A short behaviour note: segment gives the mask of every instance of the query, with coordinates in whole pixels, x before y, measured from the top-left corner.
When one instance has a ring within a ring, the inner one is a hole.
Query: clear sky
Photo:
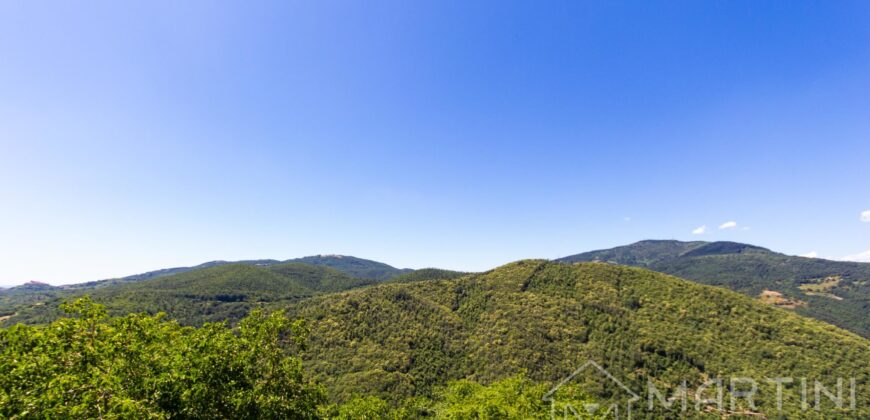
[[[353,2],[151,1],[3,1],[0,10],[0,285],[36,280],[57,284],[86,281],[217,259],[285,258],[335,252],[383,261],[396,266],[481,270],[522,258],[551,258],[653,238],[742,241],[787,253],[870,259],[870,202],[870,1],[503,2],[437,1]]]

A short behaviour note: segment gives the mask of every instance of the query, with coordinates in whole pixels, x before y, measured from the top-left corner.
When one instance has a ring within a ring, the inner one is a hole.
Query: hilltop
[[[310,321],[311,331],[305,365],[317,379],[326,385],[332,399],[342,401],[357,394],[372,395],[394,402],[413,396],[425,396],[449,380],[468,379],[487,384],[523,372],[535,382],[554,384],[587,361],[594,360],[634,390],[645,392],[649,380],[670,396],[683,379],[688,382],[691,393],[708,378],[741,376],[759,378],[758,410],[749,412],[775,416],[774,389],[762,378],[783,376],[815,378],[834,385],[837,377],[857,377],[859,391],[870,381],[870,342],[845,330],[771,306],[728,290],[697,284],[644,269],[598,263],[562,264],[528,259],[485,272],[452,279],[403,283],[390,283],[302,300],[289,306],[290,314]],[[601,402],[613,400],[620,391],[607,382],[592,378],[578,378],[584,389]],[[793,385],[784,391],[788,396],[783,413],[797,415],[797,389]],[[867,392],[858,392],[859,408],[869,403]],[[825,407],[823,414],[830,415],[838,411]]]
[[[87,293],[114,314],[165,312],[185,326],[214,321],[236,322],[257,307],[286,311],[291,318],[305,319],[310,332],[302,358],[309,375],[324,385],[332,402],[349,402],[362,395],[401,406],[442,394],[443,386],[466,380],[482,384],[504,383],[522,375],[537,389],[547,389],[592,359],[637,393],[644,393],[650,383],[670,397],[685,379],[691,396],[710,378],[750,377],[758,379],[757,410],[738,401],[737,412],[775,416],[774,387],[765,378],[784,376],[817,380],[832,389],[841,377],[847,382],[855,377],[859,412],[844,412],[825,399],[820,413],[800,411],[798,384],[785,387],[784,416],[870,416],[870,341],[832,325],[811,319],[723,288],[706,286],[647,269],[597,262],[565,264],[540,260],[523,260],[482,273],[461,273],[429,268],[399,275],[385,281],[358,278],[328,266],[299,263],[259,264],[220,264],[195,270],[85,290],[67,290],[57,298],[24,308],[8,322],[44,323],[58,318],[60,301]],[[618,402],[621,390],[595,376],[576,378],[574,385],[603,405]],[[647,414],[652,417],[672,417],[678,414],[658,407]],[[770,252],[755,247],[746,249],[745,254]],[[729,245],[709,248],[721,252],[735,249]],[[699,246],[681,252],[698,251]]]
[[[236,262],[214,261],[191,267],[179,267],[154,271],[121,278],[58,287],[41,284],[28,284],[0,291],[0,321],[7,325],[15,323],[41,323],[48,322],[60,316],[59,306],[64,300],[83,295],[90,295],[98,302],[106,305],[112,314],[121,315],[132,312],[154,313],[162,311],[186,325],[196,325],[210,321],[237,321],[255,306],[293,301],[318,294],[334,292],[376,283],[401,275],[426,276],[427,270],[415,275],[415,270],[398,269],[383,263],[354,257],[332,255],[299,258],[285,261],[269,260],[251,260]]]
[[[386,280],[396,276],[414,271],[410,269],[398,269],[387,264],[375,261],[363,259],[351,256],[335,255],[319,255],[315,256],[309,256],[286,261],[284,262],[295,262],[330,267],[338,270],[357,278],[370,279],[380,281]]]
[[[781,295],[774,303],[793,308],[798,313],[825,321],[852,331],[866,337],[870,337],[870,270],[870,264],[790,256],[752,245],[730,242],[683,242],[672,240],[646,240],[629,245],[577,254],[556,260],[565,263],[597,261],[642,267],[705,284],[724,287],[756,298]]]

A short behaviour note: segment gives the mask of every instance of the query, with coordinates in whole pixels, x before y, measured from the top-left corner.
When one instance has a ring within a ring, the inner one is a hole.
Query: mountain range
[[[69,285],[57,286],[35,282],[0,290],[0,321],[9,324],[17,322],[36,323],[49,321],[59,315],[58,307],[61,302],[72,297],[89,294],[100,300],[112,300],[113,313],[123,313],[129,310],[140,311],[159,308],[173,312],[173,308],[183,308],[188,314],[191,306],[201,306],[212,297],[221,310],[208,310],[205,319],[198,315],[188,319],[182,317],[181,322],[196,323],[206,320],[220,320],[226,308],[228,296],[235,295],[237,305],[245,309],[233,313],[232,320],[243,316],[252,303],[247,297],[272,301],[309,296],[315,293],[335,291],[338,284],[350,287],[382,281],[415,271],[408,269],[399,269],[380,262],[350,256],[336,255],[319,255],[281,261],[272,259],[233,261],[211,261],[196,266],[162,269],[124,277]],[[270,294],[265,298],[262,287],[267,283]],[[158,306],[155,301],[164,302]]]
[[[32,283],[0,291],[0,313],[6,326],[17,323],[42,324],[61,318],[60,303],[87,294],[115,315],[163,312],[183,325],[199,326],[211,322],[235,323],[255,308],[286,311],[291,317],[306,320],[310,333],[303,356],[305,369],[326,389],[332,401],[343,402],[367,395],[398,406],[433,394],[450,382],[466,380],[492,384],[520,374],[543,386],[571,376],[591,398],[604,404],[616,403],[626,388],[642,392],[652,383],[665,395],[673,395],[686,380],[690,396],[703,391],[704,384],[715,378],[744,377],[759,378],[755,408],[744,400],[725,410],[700,401],[703,413],[787,418],[870,416],[870,341],[866,340],[869,265],[786,256],[757,246],[727,242],[642,241],[628,246],[579,254],[553,261],[526,259],[476,274],[430,268],[418,270],[398,269],[383,263],[346,256],[318,256],[287,260],[214,261],[197,266],[167,269],[121,278],[60,287]],[[772,402],[777,390],[762,379],[785,376],[821,381],[831,387],[840,378],[855,379],[857,411],[844,411],[828,401],[817,412],[801,410],[799,383],[784,386],[785,406],[781,412]],[[589,361],[618,377],[622,386],[594,377],[572,377],[572,372]],[[680,416],[673,408],[656,407],[644,413],[651,418]]]
[[[791,256],[774,252],[762,247],[732,242],[684,242],[672,240],[646,240],[629,245],[577,254],[555,260],[564,263],[597,261],[645,268],[704,284],[728,288],[776,306],[833,324],[866,337],[870,335],[870,264]],[[271,259],[236,261],[213,261],[190,267],[169,268],[118,278],[57,287],[37,282],[0,290],[0,318],[10,322],[40,322],[51,319],[52,308],[65,297],[93,293],[96,297],[111,296],[117,299],[135,289],[142,297],[145,289],[152,293],[162,293],[164,283],[186,280],[185,273],[202,272],[196,279],[205,286],[195,285],[191,289],[210,289],[210,276],[220,277],[225,274],[218,267],[238,265],[266,268],[289,264],[301,264],[331,268],[356,280],[345,279],[337,283],[352,287],[391,280],[400,282],[437,277],[448,278],[460,273],[450,271],[398,269],[382,262],[341,255],[318,255],[281,261]],[[334,288],[289,287],[286,291],[303,291],[297,297],[339,290]],[[151,303],[131,304],[145,298],[125,299],[124,308],[151,308]],[[292,274],[304,284],[314,271]],[[274,270],[260,270],[264,276],[274,274]],[[195,296],[197,290],[191,290],[180,295]],[[286,293],[280,297],[272,296],[272,301],[286,298]],[[148,282],[167,277],[174,280]],[[219,312],[208,319],[219,319]]]

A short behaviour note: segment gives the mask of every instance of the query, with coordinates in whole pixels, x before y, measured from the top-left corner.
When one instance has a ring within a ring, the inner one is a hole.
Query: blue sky
[[[323,253],[351,254],[400,266],[480,270],[521,258],[551,258],[653,238],[743,241],[790,253],[854,259],[870,249],[870,216],[861,216],[870,206],[870,5],[866,2],[465,2],[216,2],[212,1],[74,2],[0,2],[0,285],[36,280],[57,284],[92,280],[217,259],[284,258]],[[731,220],[736,228],[718,228]]]

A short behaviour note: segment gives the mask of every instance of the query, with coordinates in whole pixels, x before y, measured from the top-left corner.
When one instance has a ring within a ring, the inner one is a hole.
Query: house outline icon
[[[597,363],[590,359],[572,373],[563,379],[546,393],[543,397],[543,401],[551,403],[551,418],[555,418],[555,400],[553,396],[560,388],[574,379],[577,375],[591,367],[599,372],[629,395],[632,396],[626,402],[625,418],[631,420],[631,405],[642,398],[634,392]],[[602,415],[612,415],[615,419],[619,419],[619,404],[611,404]],[[579,417],[575,408],[569,405],[567,408],[571,410],[572,414]]]

